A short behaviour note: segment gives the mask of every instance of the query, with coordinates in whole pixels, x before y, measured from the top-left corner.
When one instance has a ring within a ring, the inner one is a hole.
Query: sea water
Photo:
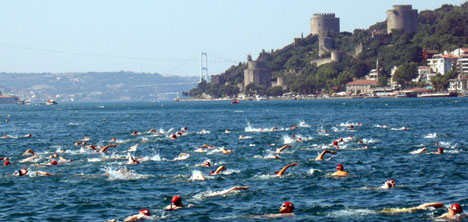
[[[10,157],[12,165],[0,167],[0,217],[2,221],[104,221],[112,219],[122,220],[144,208],[149,209],[156,220],[164,217],[166,221],[243,221],[255,216],[277,213],[280,205],[287,200],[294,203],[296,216],[283,220],[350,221],[422,221],[441,214],[446,210],[391,214],[379,213],[383,208],[404,208],[416,206],[422,203],[440,201],[447,205],[458,202],[467,208],[468,180],[468,120],[468,98],[429,98],[425,99],[380,99],[281,101],[242,101],[238,104],[232,104],[228,101],[200,102],[122,103],[63,103],[54,106],[36,105],[0,105],[0,136],[8,136],[12,138],[0,139],[0,156]],[[114,136],[118,145],[103,154],[74,144],[86,137],[90,138],[89,144],[105,147]],[[163,212],[173,195],[180,195],[185,205],[193,203],[193,207],[172,212]],[[54,176],[14,176],[13,173],[21,168],[49,172]],[[339,179],[328,176],[340,162],[351,176]],[[74,161],[53,166],[45,165],[53,153]],[[31,149],[38,153],[39,159],[32,162],[21,163],[23,151]],[[237,185],[251,188],[220,196],[211,195]],[[338,151],[336,155],[327,154],[324,161],[313,161],[324,148]],[[387,180],[393,178],[398,186],[390,191],[378,188]],[[285,165],[295,162],[299,165],[288,169],[282,177],[273,175]],[[126,165],[128,154],[141,159],[140,164]],[[209,172],[222,165],[229,170],[210,177]],[[169,137],[184,127],[189,127],[185,134],[174,140]],[[411,155],[410,151],[427,147],[427,154]],[[193,152],[204,144],[215,146],[205,152]],[[293,145],[279,154],[275,153],[276,149],[286,144]],[[446,150],[443,155],[430,155],[440,146]],[[172,161],[182,152],[190,155],[187,159]],[[196,166],[208,159],[214,164],[205,168]],[[190,179],[195,175],[206,175],[205,181]],[[338,149],[330,144],[342,138]],[[219,151],[223,148],[233,151],[230,155]],[[139,144],[134,152],[127,152],[134,144]],[[23,138],[28,133],[32,133],[32,138]],[[129,135],[134,131],[140,132],[135,136]],[[153,128],[157,133],[146,133]],[[271,159],[276,154],[280,159]]]

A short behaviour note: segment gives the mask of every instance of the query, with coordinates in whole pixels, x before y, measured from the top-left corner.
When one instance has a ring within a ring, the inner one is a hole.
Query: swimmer
[[[200,148],[198,148],[193,152],[208,152],[202,147],[198,147]]]
[[[440,208],[444,206],[443,203],[439,202],[436,202],[432,203],[425,203],[420,205],[416,207],[406,208],[385,208],[379,212],[384,213],[391,213],[389,214],[395,213],[399,213],[414,212],[420,210],[426,210],[429,208]]]
[[[152,128],[153,129],[151,129],[145,133],[148,133],[146,134],[156,133],[157,131],[156,130]]]
[[[331,174],[331,176],[338,177],[343,177],[348,176],[349,173],[345,171],[344,172],[344,168],[342,164],[338,164],[336,168],[337,171]]]
[[[214,192],[210,194],[207,194],[206,197],[222,196],[232,192],[234,191],[241,190],[246,190],[250,188],[249,186],[235,186],[233,187],[232,187],[228,189],[218,192]]]
[[[210,133],[206,130],[203,129],[199,131],[199,134],[205,134]]]
[[[315,161],[319,161],[324,160],[324,155],[327,153],[333,154],[334,155],[338,153],[334,151],[325,150],[323,151],[316,157]]]
[[[230,154],[234,151],[230,150],[229,150],[223,147],[222,149],[221,147],[221,151],[225,154]]]
[[[444,153],[444,149],[441,147],[439,147],[437,152],[433,152],[430,154],[433,154],[440,155]]]
[[[177,139],[177,135],[175,134],[174,133],[171,137],[171,140],[173,140]]]
[[[297,163],[291,163],[293,164],[289,164],[284,167],[279,171],[278,171],[274,173],[278,176],[282,176],[286,170],[290,167],[295,166],[297,166]]]
[[[145,219],[151,216],[150,211],[147,209],[142,209],[142,211],[141,209],[137,215],[134,215],[127,218],[124,220],[125,222],[132,221],[137,221],[141,219]]]
[[[424,153],[427,149],[424,147],[423,148],[410,152],[410,154],[417,155],[415,154],[420,154]]]
[[[230,131],[226,129],[225,130],[225,134],[230,134]]]
[[[218,167],[215,171],[211,171],[210,174],[211,175],[216,175],[220,173],[222,172],[220,171],[224,171],[228,169],[227,168],[223,166]]]
[[[297,129],[297,126],[292,126],[291,125],[290,130],[294,130]]]
[[[270,214],[259,216],[255,216],[251,218],[255,219],[259,219],[272,218],[276,218],[288,216],[295,216],[294,212],[293,214],[294,207],[293,203],[289,202],[285,202],[280,206],[280,210],[279,208],[280,213],[276,214]]]
[[[214,148],[214,146],[205,144],[203,144],[203,147],[210,149]]]
[[[165,210],[169,210],[171,211],[181,209],[184,207],[182,203],[182,198],[180,196],[176,195],[177,196],[173,196],[171,200],[171,205],[166,206],[165,209]],[[191,207],[193,206],[192,204],[188,204],[187,207]]]
[[[19,170],[13,175],[19,176],[23,176],[28,175],[32,173],[33,173],[37,176],[51,176],[53,175],[47,172],[40,171],[28,172],[30,171],[26,168],[24,168]]]
[[[103,147],[96,152],[103,153],[107,152],[108,149],[112,147],[116,147],[119,145],[115,144],[109,144],[111,145],[107,145]]]
[[[29,157],[24,159],[18,162],[22,163],[27,162],[31,162],[40,158],[36,155]]]
[[[78,146],[82,146],[86,145],[86,144],[85,140],[84,142],[77,142],[73,145]]]
[[[335,146],[336,148],[340,148],[339,147],[338,141],[334,140],[336,141],[333,141],[332,146]]]
[[[26,156],[31,155],[35,155],[35,152],[33,150],[29,149],[28,149],[21,155]]]
[[[86,141],[86,142],[91,140],[89,139],[91,138],[84,136],[86,137],[82,137],[84,138],[80,141]]]
[[[111,143],[115,143],[117,141],[116,137],[114,137],[110,140],[108,141]]]
[[[30,133],[28,134],[27,134],[23,137],[25,138],[29,138],[33,135]]]
[[[128,158],[127,164],[139,164],[140,162],[131,155],[129,155]]]
[[[83,148],[87,148],[95,151],[98,152],[97,149],[98,148],[94,145],[91,144],[86,146]]]
[[[267,155],[269,156],[265,156],[264,159],[280,159],[280,156],[276,155]]]
[[[289,148],[293,147],[290,145],[289,145],[286,145],[282,146],[283,147],[277,149],[276,152],[277,153],[281,153],[284,149]]]
[[[396,184],[394,180],[392,179],[390,179],[386,181],[381,187],[382,189],[386,189],[395,188],[396,186]]]
[[[138,131],[134,131],[129,135],[134,136],[138,135]]]
[[[190,157],[190,154],[186,153],[180,153],[178,156],[173,159],[174,161],[183,160],[184,160]]]
[[[208,167],[212,165],[211,161],[209,160],[205,160],[204,162],[196,166],[201,167]]]
[[[49,166],[54,165],[58,165],[58,162],[56,160],[52,160],[51,162],[45,164]]]
[[[436,218],[439,219],[447,219],[451,220],[454,219],[458,220],[466,217],[468,215],[462,215],[463,210],[460,204],[456,203],[454,203],[448,208],[448,212]]]
[[[3,136],[2,135],[1,139],[6,139],[13,138],[11,136],[7,135]]]
[[[352,124],[349,126],[349,130],[354,130],[354,125]]]
[[[136,144],[132,146],[128,149],[128,152],[136,152],[136,151],[139,146],[139,144]]]
[[[278,130],[279,129],[275,126],[274,126],[269,130],[274,131]]]
[[[11,164],[12,163],[8,160],[7,160],[2,164],[5,166],[7,166]]]

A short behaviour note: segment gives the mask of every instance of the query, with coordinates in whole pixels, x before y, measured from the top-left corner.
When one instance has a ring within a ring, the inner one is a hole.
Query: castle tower
[[[335,48],[334,43],[334,38],[329,38],[330,32],[334,32],[339,33],[340,31],[339,17],[335,17],[335,13],[326,13],[324,14],[316,14],[312,17],[310,22],[311,26],[311,35],[318,35],[319,39],[319,56],[320,56],[330,51]]]
[[[271,72],[266,68],[264,62],[260,60],[262,59],[257,59],[257,61],[253,61],[249,55],[247,63],[247,67],[244,71],[244,88],[251,83],[253,83],[258,86],[263,86],[267,88],[271,86]]]
[[[407,33],[413,33],[417,31],[418,23],[418,9],[412,9],[412,5],[394,5],[392,9],[387,11],[387,33],[390,35],[393,29],[399,30],[403,30]]]
[[[314,14],[310,21],[311,27],[311,34],[313,35],[317,35],[320,37],[328,37],[330,31],[335,31],[333,32],[339,33],[340,31],[340,21],[338,17],[337,16],[336,18],[334,13],[326,13],[322,14]]]

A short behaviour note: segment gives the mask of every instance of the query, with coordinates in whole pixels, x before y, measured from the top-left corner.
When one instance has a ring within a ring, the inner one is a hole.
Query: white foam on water
[[[301,121],[298,123],[298,127],[307,128],[312,127],[308,124],[304,122],[306,121]]]
[[[120,168],[107,167],[101,170],[105,171],[107,176],[108,176],[108,180],[132,180],[145,179],[149,177],[150,177],[150,175],[146,175],[140,174],[135,173],[134,171],[128,170],[124,167]]]
[[[201,171],[197,170],[193,170],[192,173],[192,174],[189,180],[194,181],[206,180],[207,179],[203,174]]]
[[[424,138],[429,139],[435,138],[438,137],[437,133],[431,133],[433,134],[429,133],[428,135],[424,136]]]
[[[368,209],[344,209],[342,210],[335,211],[331,213],[330,213],[326,216],[330,217],[337,218],[352,218],[356,219],[356,217],[365,216],[372,214],[376,214],[376,211]]]

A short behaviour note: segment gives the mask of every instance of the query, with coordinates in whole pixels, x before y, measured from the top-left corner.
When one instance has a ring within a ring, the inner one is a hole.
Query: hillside
[[[378,58],[380,68],[379,85],[385,85],[390,75],[391,67],[405,65],[426,65],[423,56],[423,50],[435,50],[439,51],[450,50],[463,47],[468,47],[468,1],[459,6],[446,4],[435,10],[419,11],[418,28],[416,33],[408,34],[401,31],[395,31],[390,35],[386,35],[386,21],[378,22],[367,29],[357,29],[352,33],[348,32],[332,33],[335,46],[342,56],[341,61],[318,66],[310,61],[318,59],[318,41],[316,36],[296,39],[295,43],[278,50],[267,52],[263,51],[259,56],[273,73],[273,78],[282,77],[287,85],[288,91],[303,94],[339,91],[345,89],[345,84],[355,78],[360,78],[368,74],[370,70],[376,68],[376,62]],[[191,90],[191,96],[197,97],[204,93],[217,97],[229,95],[222,87],[210,83]],[[228,78],[228,82],[234,85],[242,80],[245,63],[237,64],[220,75],[233,76],[236,78]],[[268,94],[274,90],[261,92],[257,90],[257,94]],[[404,82],[404,87],[412,86],[411,82]],[[362,46],[362,52],[356,51],[357,46]],[[328,57],[328,54],[321,57]]]
[[[21,99],[29,99],[33,101],[43,102],[47,98],[56,98],[59,102],[68,101],[154,101],[160,99],[173,99],[178,91],[181,96],[183,91],[187,91],[195,86],[198,81],[198,77],[181,77],[173,76],[169,77],[151,73],[140,73],[122,72],[113,72],[99,73],[95,72],[83,73],[68,73],[62,74],[40,73],[0,73],[0,91],[6,94],[12,94],[17,96]]]

